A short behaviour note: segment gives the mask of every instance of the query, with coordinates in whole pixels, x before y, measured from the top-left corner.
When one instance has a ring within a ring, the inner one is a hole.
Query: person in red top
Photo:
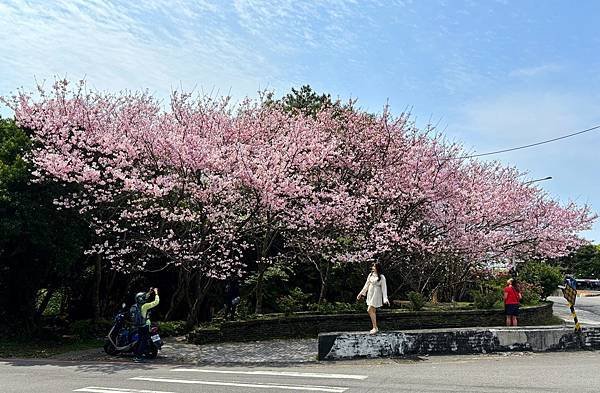
[[[517,326],[517,318],[519,311],[519,306],[522,296],[517,286],[516,282],[512,279],[507,280],[507,285],[504,289],[504,295],[503,293],[505,307],[506,323],[507,326]]]

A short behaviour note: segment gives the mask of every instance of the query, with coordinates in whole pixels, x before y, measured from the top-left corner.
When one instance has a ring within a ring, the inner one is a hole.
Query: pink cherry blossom
[[[275,238],[283,239],[285,248],[294,251],[294,258],[339,263],[381,260],[390,267],[425,275],[460,267],[469,270],[483,267],[488,260],[561,256],[585,242],[577,233],[590,227],[595,217],[587,206],[562,205],[534,184],[525,183],[524,173],[496,162],[488,163],[466,158],[461,146],[448,143],[432,129],[418,130],[407,115],[392,116],[388,108],[376,116],[349,107],[324,107],[314,117],[287,113],[280,105],[247,99],[235,106],[227,99],[195,98],[189,94],[173,93],[168,110],[147,93],[106,94],[87,90],[84,83],[72,86],[66,81],[57,81],[49,93],[40,88],[36,97],[22,92],[4,101],[14,110],[18,124],[30,130],[36,145],[28,159],[36,166],[33,174],[37,180],[63,183],[70,192],[55,202],[58,208],[75,209],[87,220],[97,237],[88,252],[102,254],[115,269],[156,269],[169,263],[201,270],[206,275],[219,278],[243,270],[243,254],[253,245],[260,261],[267,261],[277,253],[272,246]]]

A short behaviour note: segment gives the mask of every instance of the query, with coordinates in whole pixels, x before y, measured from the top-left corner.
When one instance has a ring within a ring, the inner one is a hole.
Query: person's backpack
[[[143,317],[141,312],[141,308],[138,304],[134,304],[130,309],[130,317],[133,324],[137,327],[141,327],[146,325],[146,318]]]

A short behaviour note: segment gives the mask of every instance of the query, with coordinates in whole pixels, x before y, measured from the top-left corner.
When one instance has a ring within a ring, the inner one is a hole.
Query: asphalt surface
[[[407,359],[359,360],[350,362],[320,363],[295,367],[204,367],[96,362],[81,363],[68,361],[21,360],[0,361],[0,392],[7,393],[48,392],[142,393],[241,392],[330,392],[334,393],[355,392],[562,392],[566,391],[595,392],[600,391],[600,375],[597,371],[600,360],[600,352],[561,352],[557,353],[522,353],[464,356],[442,356]]]
[[[579,322],[584,326],[600,326],[600,296],[592,296],[588,297],[576,297],[575,309]],[[563,297],[552,296],[547,299],[554,302],[553,313],[569,323],[573,323],[573,319],[570,310],[566,301]]]

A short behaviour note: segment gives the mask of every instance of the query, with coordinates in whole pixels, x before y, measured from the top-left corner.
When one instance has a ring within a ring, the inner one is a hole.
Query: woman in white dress
[[[357,300],[366,295],[367,311],[371,319],[373,327],[369,334],[374,334],[378,332],[376,317],[376,309],[380,307],[384,304],[389,305],[389,302],[387,294],[387,288],[385,276],[381,273],[381,267],[380,263],[374,263],[372,266],[372,271],[367,278],[366,283],[357,297]]]

